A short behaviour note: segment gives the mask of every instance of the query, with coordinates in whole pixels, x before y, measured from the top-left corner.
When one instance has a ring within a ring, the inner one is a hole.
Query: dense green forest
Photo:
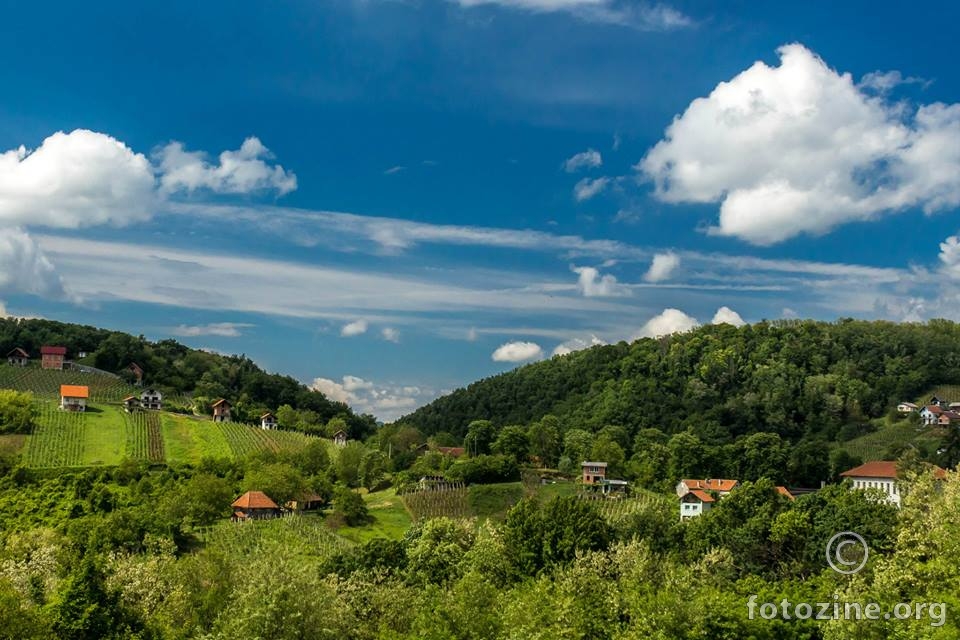
[[[398,423],[415,427],[426,434],[449,433],[462,438],[472,420],[489,420],[497,427],[514,424],[530,424],[548,414],[559,416],[561,429],[576,428],[596,432],[610,425],[624,428],[631,437],[650,427],[671,435],[689,429],[702,437],[721,442],[757,432],[775,433],[791,443],[807,437],[834,441],[852,435],[872,418],[882,417],[901,399],[913,400],[934,385],[960,381],[960,325],[942,319],[918,324],[842,320],[837,322],[797,321],[763,322],[738,328],[726,324],[705,326],[687,333],[592,348],[540,362],[473,383],[402,418]]]
[[[189,348],[171,339],[153,342],[139,336],[87,326],[40,319],[0,318],[0,356],[20,346],[36,358],[42,345],[66,346],[69,359],[83,351],[90,355],[83,361],[97,368],[131,378],[127,366],[136,362],[144,371],[144,383],[169,393],[188,395],[201,407],[218,398],[226,398],[234,404],[234,417],[241,421],[252,421],[264,411],[278,412],[285,405],[299,412],[299,419],[284,427],[310,430],[310,426],[323,425],[338,417],[353,438],[363,438],[376,428],[376,420],[371,416],[354,414],[346,404],[332,401],[289,376],[267,373],[246,356],[227,356]]]

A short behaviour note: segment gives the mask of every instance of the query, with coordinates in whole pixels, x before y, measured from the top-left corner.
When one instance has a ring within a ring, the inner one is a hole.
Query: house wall
[[[884,478],[880,478],[852,477],[852,488],[861,490],[872,489],[878,489],[886,494],[886,501],[899,507],[901,503],[901,498],[898,485],[894,479]]]
[[[63,369],[64,357],[65,356],[46,354],[42,355],[41,364],[42,368],[47,369]]]

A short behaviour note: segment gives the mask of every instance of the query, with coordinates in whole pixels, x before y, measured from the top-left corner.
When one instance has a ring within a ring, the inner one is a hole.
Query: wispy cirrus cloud
[[[222,337],[239,337],[243,334],[243,330],[254,326],[253,324],[245,323],[223,322],[200,325],[188,325],[182,324],[170,329],[169,333],[174,336],[185,337],[213,336]]]
[[[482,6],[500,6],[509,9],[534,13],[566,13],[586,22],[624,26],[643,31],[667,31],[693,26],[693,21],[680,11],[662,3],[639,2],[626,0],[449,0],[467,8]]]

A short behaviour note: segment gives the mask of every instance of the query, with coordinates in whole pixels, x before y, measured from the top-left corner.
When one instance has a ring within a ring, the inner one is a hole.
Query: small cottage
[[[716,498],[708,492],[698,489],[692,489],[680,497],[680,520],[683,521],[700,516],[709,511],[716,502]]]
[[[260,417],[261,423],[261,429],[272,430],[277,428],[277,421],[275,416],[271,413],[265,413]]]
[[[141,393],[140,399],[142,407],[145,409],[156,410],[161,410],[162,406],[162,395],[159,391],[152,389],[147,389]]]
[[[586,461],[581,463],[582,471],[582,483],[585,485],[601,484],[606,478],[607,466],[607,462],[590,462]]]
[[[125,412],[129,413],[133,413],[141,408],[140,399],[135,396],[128,396],[122,400]]]
[[[61,400],[60,409],[68,411],[85,411],[86,406],[89,395],[89,390],[87,386],[75,385],[61,385],[60,390]]]
[[[925,425],[934,425],[939,423],[940,416],[944,411],[938,404],[930,404],[922,409],[919,414],[922,422]]]
[[[919,411],[919,406],[911,402],[902,402],[897,405],[897,411],[902,414],[907,414]]]
[[[740,484],[737,480],[729,479],[682,479],[676,486],[676,494],[681,497],[690,491],[695,490],[707,491],[715,493],[722,498],[727,495]]]
[[[332,438],[335,445],[341,447],[345,446],[347,441],[347,434],[344,430],[340,430],[333,434]]]
[[[270,498],[264,493],[260,491],[248,491],[232,503],[233,511],[232,520],[238,522],[252,520],[269,519],[279,517],[281,513],[280,507]]]
[[[29,362],[29,354],[23,349],[19,347],[16,347],[7,354],[7,363],[14,366],[27,366]]]
[[[67,351],[65,347],[59,346],[41,346],[41,367],[44,369],[59,370],[63,370],[64,366],[65,358]]]
[[[231,410],[232,406],[226,399],[219,399],[211,405],[213,416],[213,422],[231,422]]]
[[[309,511],[314,511],[322,509],[325,503],[323,497],[314,492],[310,491],[296,499],[289,502],[285,505],[289,510],[300,512]]]

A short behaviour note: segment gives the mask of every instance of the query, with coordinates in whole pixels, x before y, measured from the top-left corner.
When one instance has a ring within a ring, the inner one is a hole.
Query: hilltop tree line
[[[299,413],[285,412],[291,424],[282,424],[285,428],[325,433],[331,420],[353,438],[363,438],[376,429],[376,419],[368,415],[356,416],[345,403],[332,401],[320,392],[311,389],[291,377],[266,372],[245,356],[228,356],[189,348],[171,339],[153,342],[139,336],[87,326],[40,319],[0,319],[0,356],[18,346],[36,356],[43,345],[66,346],[71,358],[82,352],[88,352],[91,366],[132,379],[132,375],[126,368],[135,361],[144,371],[144,384],[158,388],[168,393],[192,396],[201,409],[217,398],[227,398],[234,406],[234,417],[241,421],[253,421],[264,411],[276,412],[284,406]]]
[[[809,321],[763,322],[738,328],[727,325],[709,325],[687,333],[592,348],[540,362],[473,383],[400,419],[398,425],[418,428],[424,435],[464,439],[474,420],[489,420],[496,432],[510,425],[531,425],[549,414],[557,417],[560,435],[574,429],[596,434],[609,427],[622,429],[629,443],[651,428],[669,437],[682,433],[692,434],[710,446],[721,446],[756,433],[772,434],[787,443],[844,441],[868,431],[870,420],[886,415],[899,400],[914,399],[931,387],[960,380],[960,325],[942,319],[919,324],[843,320],[833,323]]]

